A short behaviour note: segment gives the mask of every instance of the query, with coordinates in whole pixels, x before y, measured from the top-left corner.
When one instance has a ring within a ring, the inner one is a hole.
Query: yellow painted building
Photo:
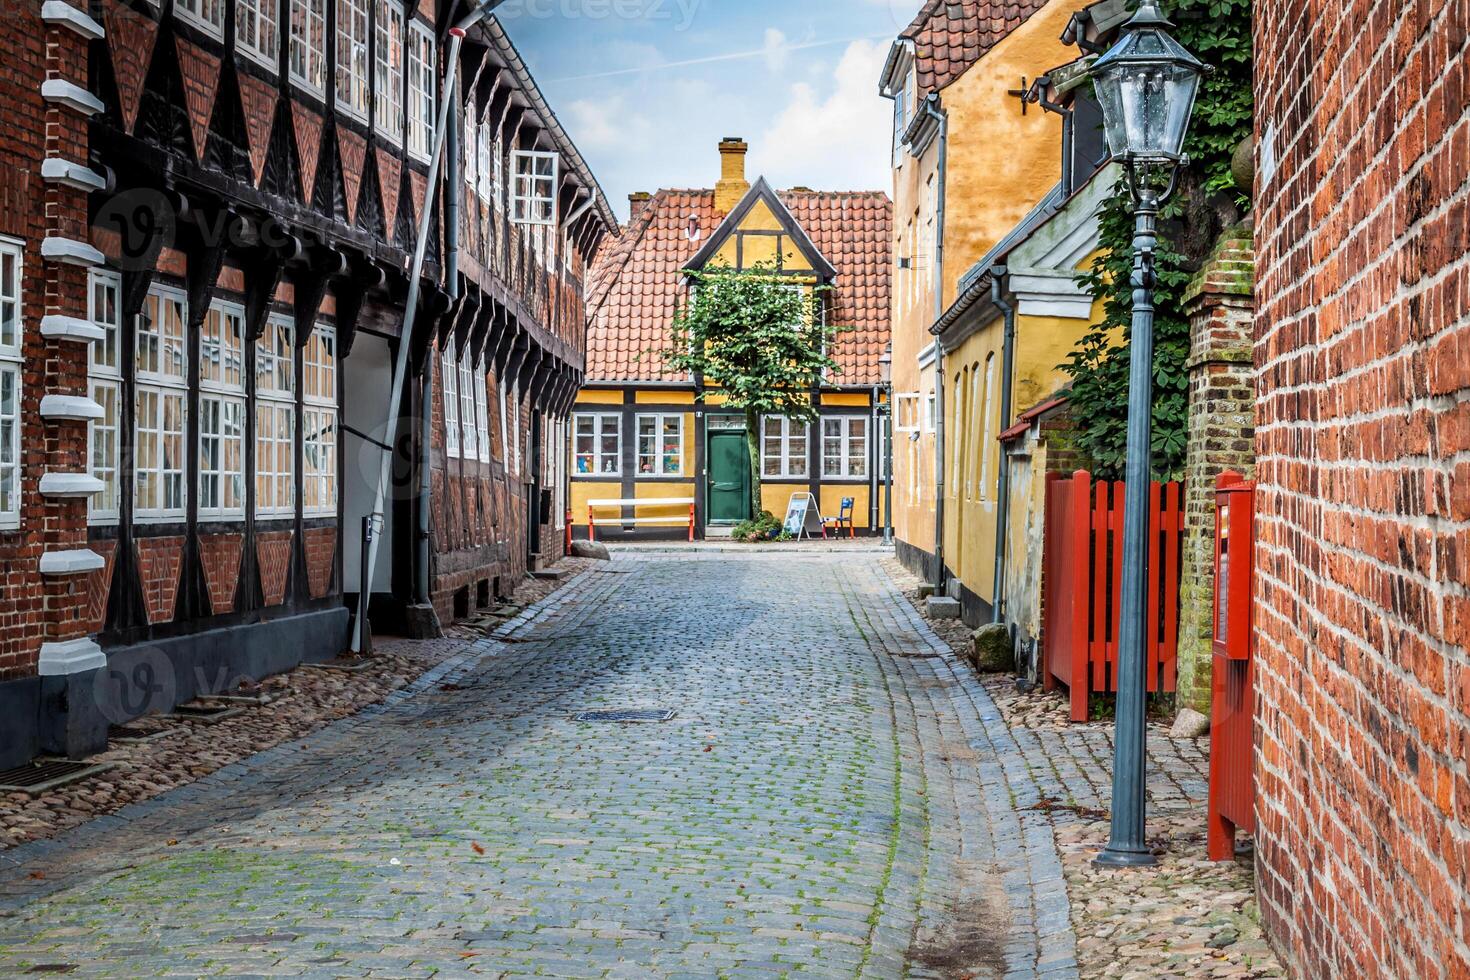
[[[838,517],[846,508],[859,534],[882,526],[881,493],[886,464],[879,407],[884,400],[880,360],[888,344],[891,206],[883,192],[823,192],[800,188],[777,192],[761,178],[750,184],[745,175],[746,143],[730,138],[720,144],[720,179],[712,190],[669,190],[631,196],[631,218],[616,241],[603,249],[593,272],[586,383],[574,408],[571,456],[571,503],[575,533],[582,536],[595,518],[598,538],[675,537],[687,534],[692,507],[696,537],[732,526],[747,515],[751,497],[744,414],[726,408],[720,390],[666,366],[658,353],[668,345],[673,314],[688,295],[688,272],[718,266],[740,270],[762,264],[799,286],[828,285],[822,315],[840,328],[831,353],[839,368],[813,396],[821,418],[809,426],[776,416],[761,419],[762,508],[781,516],[795,493],[812,493],[823,516]]]
[[[1070,239],[1037,260],[1046,272],[1029,277],[1005,265],[1012,249],[1063,207],[1075,191],[1076,175],[1095,171],[1101,145],[1089,104],[1063,114],[1042,109],[1028,80],[1077,57],[1071,45],[1090,8],[1080,0],[1016,3],[931,0],[891,49],[881,88],[894,102],[895,258],[893,344],[895,533],[901,560],[959,598],[968,623],[989,622],[996,604],[997,537],[1002,523],[1004,457],[998,437],[1022,412],[1053,395],[1066,380],[1057,368],[1092,321],[1092,305],[1072,280],[1096,246]],[[1007,359],[1007,323],[1015,328]]]

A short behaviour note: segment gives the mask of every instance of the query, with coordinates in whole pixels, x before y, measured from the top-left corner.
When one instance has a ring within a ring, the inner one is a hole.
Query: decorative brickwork
[[[336,527],[313,528],[304,532],[308,578],[308,584],[310,596],[317,599],[325,597],[331,589],[335,564],[338,533]]]
[[[402,169],[402,160],[378,148],[375,153],[379,170],[379,177],[384,218],[384,226],[390,234],[395,226]]]
[[[239,77],[240,91],[248,138],[253,180],[258,184],[261,179],[268,153],[271,132],[275,114],[278,91],[275,87],[242,73]]]
[[[1188,289],[1184,299],[1191,326],[1191,348],[1187,367],[1190,378],[1178,670],[1178,703],[1208,713],[1211,691],[1213,644],[1215,513],[1215,479],[1226,469],[1249,474],[1253,468],[1254,372],[1252,353],[1254,254],[1250,228],[1235,228],[1225,234]]]
[[[183,554],[184,537],[180,536],[137,539],[135,547],[139,574],[143,590],[148,621],[152,626],[174,620]]]
[[[290,564],[293,531],[279,531],[256,534],[256,551],[264,603],[267,607],[279,605],[284,601]]]
[[[119,92],[124,129],[131,133],[136,123],[148,67],[158,32],[157,22],[121,4],[111,4],[106,7],[104,19],[107,35],[107,43],[112,55],[113,72]]]
[[[291,105],[300,169],[301,195],[303,202],[311,203],[322,142],[322,117],[294,100]]]
[[[1257,367],[1258,582],[1255,608],[1258,823],[1256,850],[1263,921],[1293,971],[1303,976],[1470,977],[1470,524],[1470,182],[1470,8],[1466,4],[1355,0],[1332,11],[1296,0],[1264,0],[1254,6],[1258,123],[1256,363]]]
[[[178,39],[177,47],[190,123],[193,133],[196,154],[201,161],[204,156],[210,122],[213,112],[220,79],[220,62],[219,58],[182,39]]]
[[[356,220],[357,204],[362,183],[363,169],[366,163],[367,144],[364,139],[344,127],[338,127],[338,138],[347,207],[347,220],[351,222]]]
[[[86,602],[83,627],[88,634],[98,633],[104,628],[113,577],[117,547],[116,539],[91,542],[91,550],[103,557],[105,566],[88,574],[85,579]]]
[[[213,614],[218,615],[233,612],[236,590],[240,575],[240,569],[244,540],[242,533],[200,535],[199,548]]]

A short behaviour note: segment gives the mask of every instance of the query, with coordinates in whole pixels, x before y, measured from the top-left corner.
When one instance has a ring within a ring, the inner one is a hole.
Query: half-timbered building
[[[582,272],[614,218],[596,182],[497,22],[485,20],[465,37],[454,91],[441,92],[448,28],[466,13],[460,0],[21,0],[5,5],[0,130],[0,532],[0,764],[43,752],[87,753],[105,746],[108,724],[344,651],[359,590],[370,591],[373,626],[422,633],[505,590],[561,542],[549,498],[558,438],[584,369]],[[396,455],[375,576],[363,585],[362,541],[383,451]],[[420,306],[411,336],[403,335],[413,249],[426,208],[430,216]],[[438,181],[429,182],[439,99],[455,108]],[[406,349],[410,374],[401,405],[389,405],[393,362]]]

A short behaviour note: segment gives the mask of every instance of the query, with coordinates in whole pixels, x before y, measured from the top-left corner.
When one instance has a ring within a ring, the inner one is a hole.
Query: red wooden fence
[[[1208,818],[1208,853],[1211,860],[1221,861],[1233,859],[1235,831],[1254,833],[1254,755],[1252,602],[1254,573],[1254,484],[1229,471],[1217,481],[1216,506],[1215,612],[1214,616],[1211,741]]]
[[[1090,473],[1079,471],[1072,476],[1052,475],[1047,486],[1043,565],[1043,626],[1044,686],[1050,691],[1058,682],[1069,687],[1072,721],[1087,721],[1089,693],[1117,690],[1118,639],[1125,484],[1092,481]],[[1181,483],[1151,484],[1149,568],[1149,599],[1146,622],[1151,626],[1147,647],[1147,688],[1151,693],[1176,691],[1182,532],[1182,487]]]

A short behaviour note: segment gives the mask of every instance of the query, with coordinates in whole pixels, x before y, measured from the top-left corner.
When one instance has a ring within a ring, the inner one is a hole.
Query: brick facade
[[[1253,239],[1249,228],[1235,228],[1225,234],[1186,292],[1185,307],[1190,323],[1188,430],[1186,451],[1178,664],[1178,705],[1209,713],[1213,648],[1215,517],[1215,488],[1217,477],[1227,470],[1248,474],[1253,471],[1254,371],[1252,351],[1254,264]]]
[[[1255,8],[1258,121],[1256,206],[1259,310],[1256,320],[1258,529],[1256,619],[1258,881],[1264,923],[1289,965],[1306,976],[1464,977],[1470,974],[1470,468],[1470,189],[1470,4],[1356,0],[1327,16],[1319,5],[1263,0]]]

